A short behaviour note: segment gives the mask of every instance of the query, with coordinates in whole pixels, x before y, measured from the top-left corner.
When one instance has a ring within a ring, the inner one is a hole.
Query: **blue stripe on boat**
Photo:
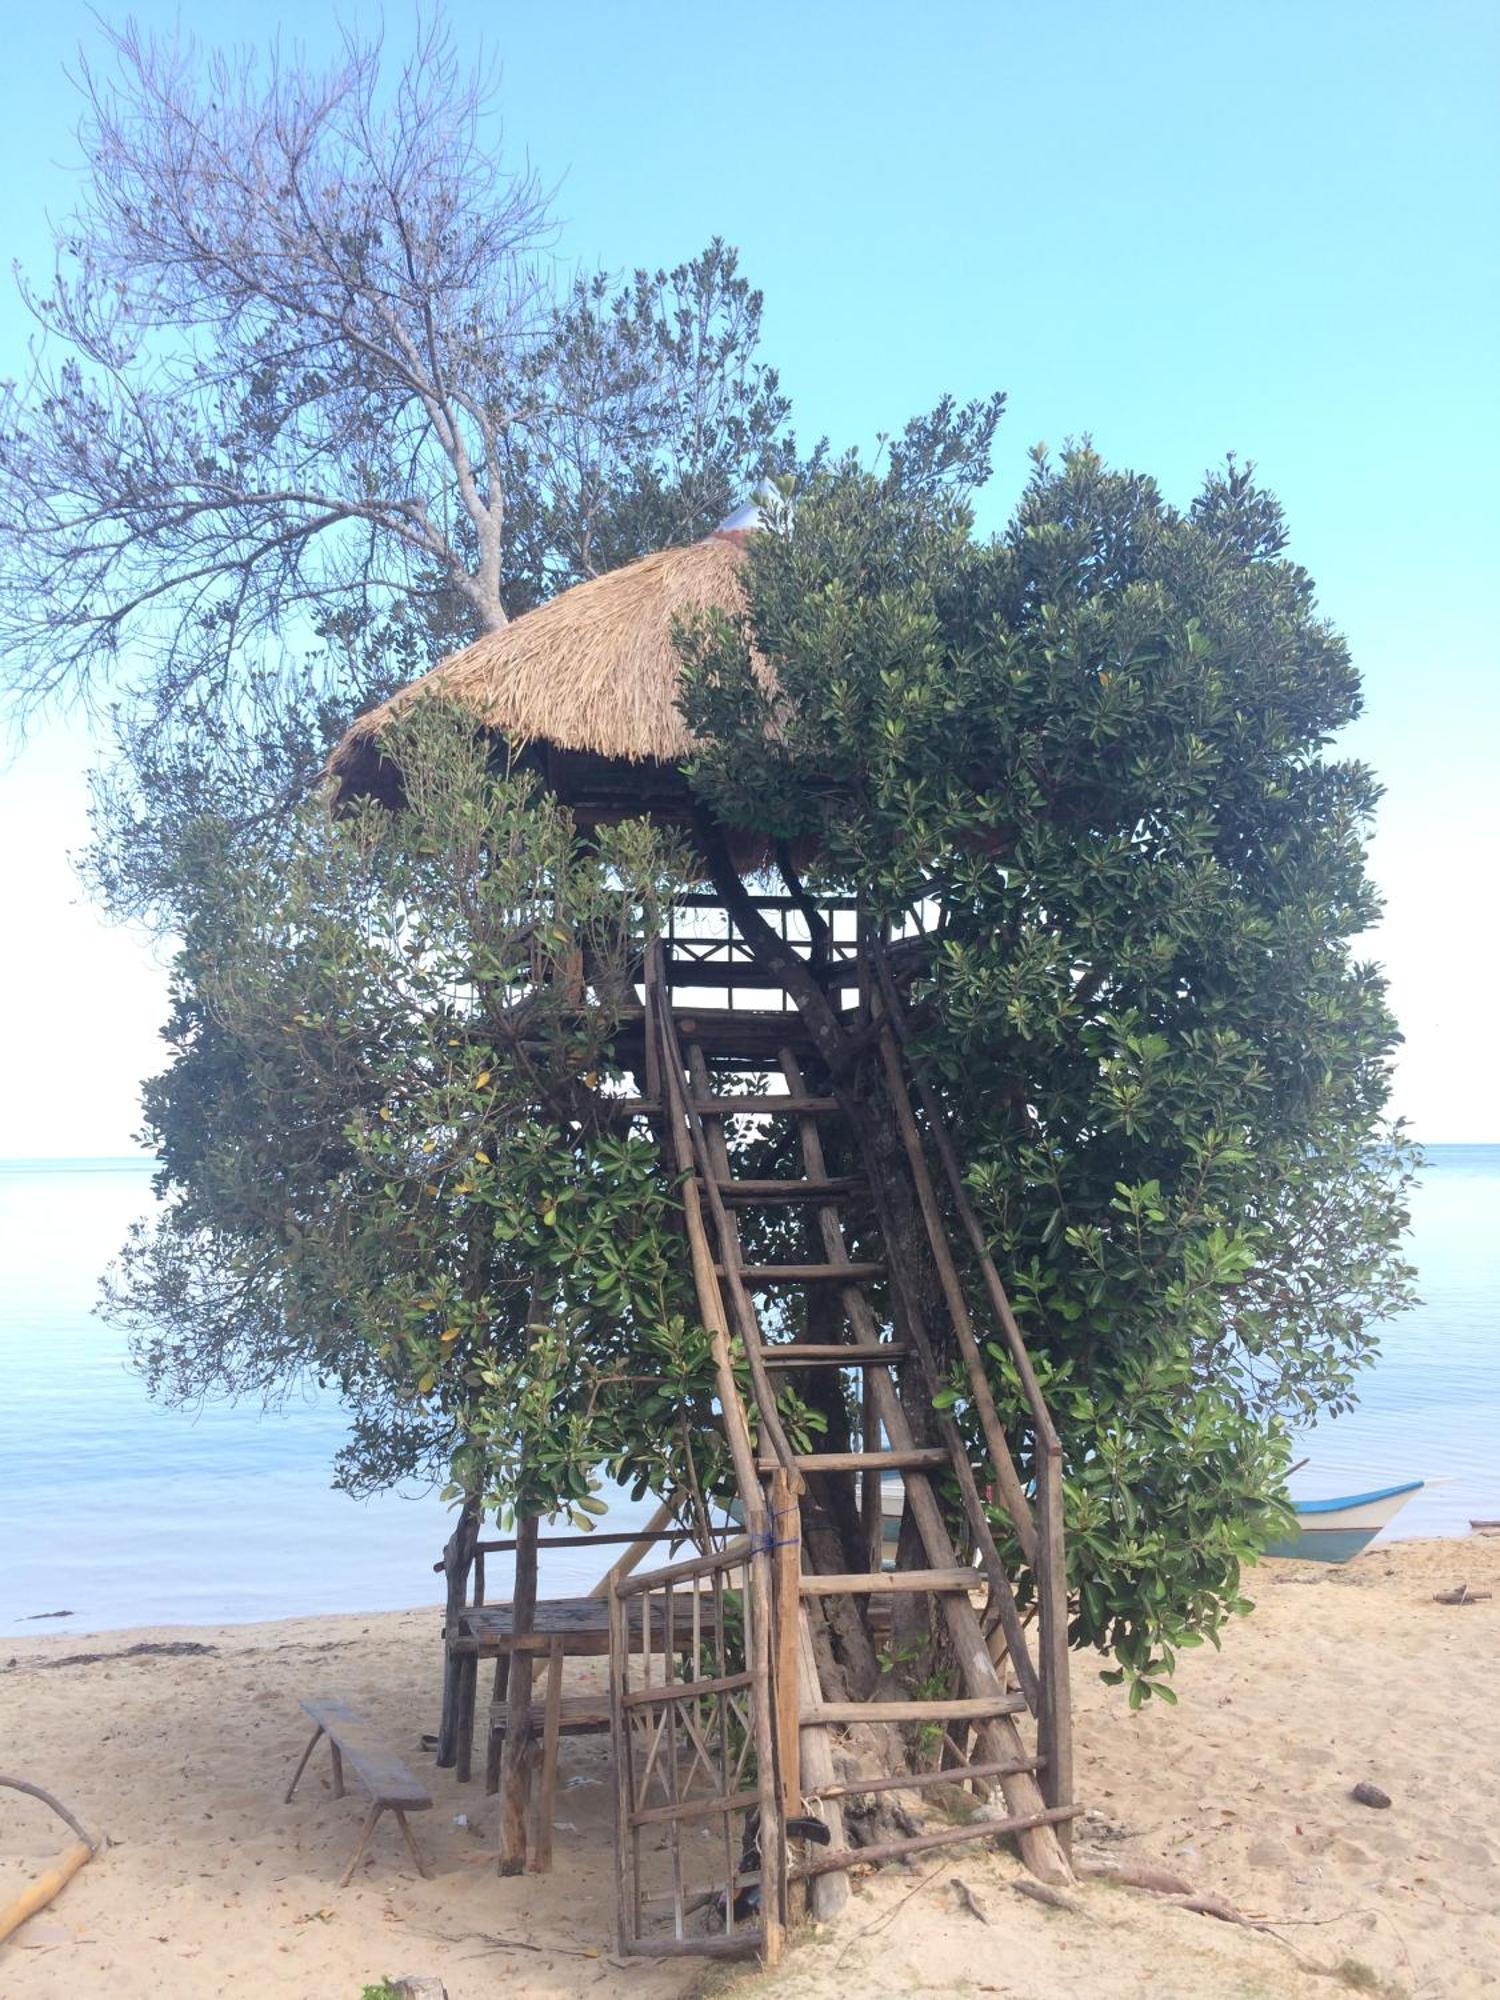
[[[1300,1516],[1331,1513],[1416,1491],[1425,1484],[1421,1479],[1383,1489],[1319,1500],[1297,1501],[1293,1503],[1294,1511]]]

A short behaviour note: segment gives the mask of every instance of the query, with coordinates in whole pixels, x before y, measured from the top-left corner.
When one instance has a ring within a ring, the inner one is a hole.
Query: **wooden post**
[[[633,1865],[627,1874],[627,1847],[633,1864],[638,1853],[639,1832],[631,1826],[634,1792],[629,1716],[623,1701],[628,1669],[628,1639],[623,1604],[613,1584],[608,1591],[610,1639],[608,1659],[611,1740],[615,1798],[614,1855],[617,1921],[617,1943],[622,1953],[637,1939],[640,1918],[638,1867]]]
[[[867,1469],[861,1476],[860,1489],[861,1522],[868,1567],[872,1574],[881,1571],[884,1555],[884,1525],[880,1479],[878,1474]],[[872,1452],[880,1450],[881,1428],[872,1388],[868,1378],[871,1371],[866,1370],[862,1388],[862,1450]]]
[[[757,1755],[760,1820],[760,1866],[762,1959],[769,1968],[778,1964],[783,1950],[786,1895],[786,1860],[784,1830],[776,1770],[776,1729],[771,1697],[772,1645],[771,1562],[763,1540],[755,1537],[747,1560],[745,1593],[747,1666],[752,1675],[750,1705]]]
[[[467,1498],[442,1553],[445,1579],[445,1647],[443,1692],[436,1762],[439,1768],[452,1768],[456,1762],[464,1660],[452,1650],[458,1617],[467,1605],[469,1578],[474,1561],[479,1529],[479,1512]]]
[[[801,1812],[799,1629],[801,1566],[799,1533],[800,1507],[786,1472],[778,1470],[772,1475],[771,1500],[774,1620],[773,1669],[773,1705],[777,1726],[777,1757],[783,1817],[791,1817]]]
[[[528,1866],[531,1872],[548,1873],[551,1867],[564,1661],[562,1638],[554,1636],[549,1648],[540,1780],[534,1799],[533,1828]]]
[[[846,1845],[842,1806],[834,1799],[823,1799],[823,1788],[835,1785],[835,1772],[828,1730],[820,1726],[803,1727],[800,1742],[804,1797],[818,1803],[819,1814],[829,1829],[833,1849],[841,1851]],[[814,1877],[810,1885],[810,1913],[819,1921],[830,1921],[842,1911],[850,1896],[848,1873],[840,1871]],[[802,1679],[810,1689],[818,1690],[819,1682],[815,1650],[810,1622],[804,1607],[798,1619],[799,1654]]]
[[[1044,1760],[1040,1783],[1047,1805],[1058,1809],[1073,1803],[1073,1766],[1068,1601],[1064,1531],[1061,1450],[1055,1438],[1037,1452],[1037,1486],[1039,1522],[1038,1631],[1042,1702],[1038,1717],[1038,1749]],[[1072,1820],[1059,1821],[1057,1832],[1065,1857],[1072,1859]]]
[[[534,1656],[529,1649],[512,1645],[507,1682],[507,1719],[501,1766],[498,1851],[498,1872],[503,1876],[520,1874],[525,1866]],[[528,1514],[518,1521],[512,1608],[512,1642],[531,1636],[534,1626],[537,1585],[537,1516]]]

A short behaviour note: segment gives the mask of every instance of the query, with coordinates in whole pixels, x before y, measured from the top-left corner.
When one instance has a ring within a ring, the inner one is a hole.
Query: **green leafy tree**
[[[137,1354],[154,1389],[176,1400],[254,1388],[273,1398],[302,1380],[336,1385],[356,1412],[340,1483],[360,1492],[409,1474],[447,1477],[470,1500],[526,1515],[570,1509],[586,1525],[597,1467],[633,1484],[710,1493],[722,1480],[707,1337],[693,1315],[675,1189],[620,1098],[610,1048],[640,955],[678,864],[670,842],[642,821],[579,838],[567,813],[528,779],[492,770],[467,721],[432,707],[411,713],[392,742],[406,772],[407,811],[369,806],[345,819],[306,806],[291,838],[257,843],[206,817],[181,868],[187,895],[168,1070],[147,1089],[148,1136],[161,1154],[159,1215],[137,1231],[113,1280],[113,1310],[136,1329]]]
[[[1137,1700],[1241,1603],[1241,1569],[1280,1525],[1291,1427],[1349,1404],[1377,1322],[1410,1298],[1400,1247],[1413,1153],[1385,1113],[1395,1032],[1379,974],[1350,949],[1377,914],[1362,845],[1378,790],[1368,771],[1329,749],[1360,703],[1345,644],[1318,614],[1310,577],[1287,557],[1279,507],[1232,461],[1182,513],[1143,476],[1116,472],[1085,447],[1035,467],[1008,529],[980,544],[959,501],[846,467],[822,482],[751,549],[744,627],[717,617],[684,636],[690,719],[707,740],[693,782],[722,823],[764,828],[910,938],[898,953],[929,1068],[1065,1441],[1077,1638],[1113,1650]],[[991,1349],[996,1391],[1024,1436],[1020,1401],[999,1347]],[[751,643],[775,671],[775,692],[750,669]]]

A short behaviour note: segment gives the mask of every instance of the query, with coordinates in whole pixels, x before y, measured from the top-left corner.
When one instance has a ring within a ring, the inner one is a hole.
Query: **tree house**
[[[1041,1878],[1066,1881],[1073,1802],[1060,1447],[932,1090],[909,1049],[903,993],[924,946],[919,921],[891,938],[848,898],[810,894],[792,861],[742,830],[715,825],[694,802],[681,768],[693,745],[678,708],[673,619],[698,608],[738,609],[745,533],[737,528],[581,585],[456,655],[352,728],[329,763],[340,797],[369,792],[398,804],[401,772],[381,754],[381,728],[410,699],[455,699],[570,804],[581,826],[644,812],[692,831],[704,878],[650,943],[617,1037],[616,1059],[683,1195],[684,1253],[714,1353],[718,1411],[734,1471],[729,1524],[685,1560],[613,1571],[598,1616],[607,1644],[618,1858],[619,1948],[628,1954],[778,1952],[784,1924],[800,1905],[831,1914],[852,1866],[977,1838],[972,1819],[917,1821],[904,1803],[973,1794],[988,1837],[1010,1835]],[[524,1645],[535,1592],[535,1523],[521,1541],[503,1710],[502,1844],[521,1865],[530,1737],[544,1735],[543,1822],[561,1712],[559,1643]],[[1003,1432],[984,1366],[990,1342],[1007,1354],[1027,1412],[1020,1436]],[[472,1737],[477,1661],[457,1648],[444,1734]],[[460,1600],[450,1602],[450,1639],[480,1627]],[[533,1710],[533,1660],[548,1658],[547,1701]]]

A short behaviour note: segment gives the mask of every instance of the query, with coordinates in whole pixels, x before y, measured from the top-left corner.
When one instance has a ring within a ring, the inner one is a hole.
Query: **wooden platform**
[[[602,1657],[609,1653],[609,1607],[606,1599],[583,1597],[538,1601],[524,1644],[528,1650],[547,1653],[552,1637],[560,1638],[567,1657]],[[467,1608],[458,1614],[448,1642],[452,1651],[496,1658],[514,1648],[514,1622],[510,1603]],[[672,1643],[674,1651],[693,1643],[695,1636],[707,1639],[715,1632],[712,1602],[705,1592],[695,1605],[693,1593],[683,1589],[673,1603]],[[653,1606],[651,1635],[659,1644],[666,1635],[660,1606]],[[641,1635],[641,1610],[633,1604],[633,1638]]]

